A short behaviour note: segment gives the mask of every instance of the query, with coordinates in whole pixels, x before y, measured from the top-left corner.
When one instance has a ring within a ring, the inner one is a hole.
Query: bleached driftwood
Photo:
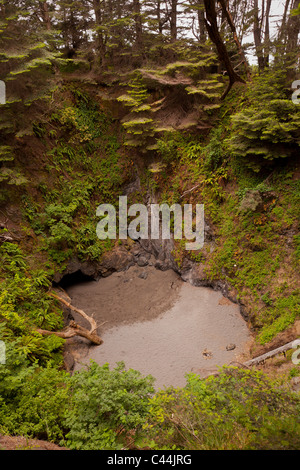
[[[103,340],[98,336],[97,331],[98,326],[96,322],[93,318],[89,316],[82,310],[75,307],[69,302],[67,300],[52,292],[48,294],[58,300],[72,310],[88,321],[91,327],[89,330],[76,323],[73,319],[69,324],[64,330],[60,331],[52,331],[40,329],[37,329],[38,332],[44,335],[55,335],[60,337],[66,339],[76,336],[84,337],[91,341],[93,344],[100,345],[103,343]]]
[[[277,348],[257,357],[250,360],[244,363],[243,365],[248,366],[256,365],[263,362],[268,359],[286,351],[293,348],[293,344],[295,340],[292,341],[282,346]]]

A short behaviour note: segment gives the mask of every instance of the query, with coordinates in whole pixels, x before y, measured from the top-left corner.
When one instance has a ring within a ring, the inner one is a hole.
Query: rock
[[[202,354],[206,359],[210,359],[212,356],[212,352],[206,349],[204,349],[202,353]]]
[[[254,211],[259,210],[263,203],[263,200],[259,190],[247,190],[245,194],[240,205],[240,210],[245,212],[249,210]]]
[[[53,280],[55,283],[59,283],[66,275],[74,274],[80,271],[84,275],[92,278],[96,278],[99,270],[99,263],[95,262],[81,261],[75,257],[69,261],[66,269],[62,273],[58,272],[55,273]]]
[[[131,249],[130,252],[133,256],[137,258],[143,254],[144,252],[144,251],[138,243],[135,243]]]
[[[151,255],[148,263],[149,266],[155,266],[156,260],[154,257],[154,256]]]
[[[119,247],[112,251],[107,253],[103,256],[102,261],[99,267],[100,272],[104,277],[116,271],[122,271],[127,269],[131,266],[135,264],[134,261],[134,256],[123,247]]]
[[[200,286],[207,287],[208,283],[208,281],[206,275],[204,271],[204,265],[200,264],[192,264],[188,269],[184,270],[181,275],[183,281],[190,282],[193,286],[200,287]]]
[[[160,261],[165,261],[166,259],[166,253],[163,251],[159,251],[158,256],[157,254],[157,259]]]
[[[147,266],[148,264],[148,259],[144,256],[140,256],[137,261],[137,265],[141,267]]]
[[[145,272],[143,272],[137,276],[140,278],[143,279],[147,279],[148,275],[148,273],[144,271]]]
[[[75,361],[73,356],[71,352],[69,351],[65,351],[63,358],[64,360],[64,367],[67,372],[69,372],[73,371],[75,365]]]
[[[162,271],[166,271],[166,270],[170,269],[170,266],[166,263],[160,260],[157,260],[154,265],[156,269],[158,269]]]
[[[72,274],[80,272],[84,275],[96,280],[99,276],[106,277],[114,272],[125,271],[131,266],[135,264],[135,260],[134,255],[123,246],[119,246],[112,251],[104,254],[101,261],[97,262],[86,261],[82,262],[76,258],[71,259],[63,273],[56,273],[53,279],[55,283],[59,283],[66,275]]]
[[[232,343],[231,343],[226,346],[226,350],[229,351],[234,350],[236,347],[236,345]]]

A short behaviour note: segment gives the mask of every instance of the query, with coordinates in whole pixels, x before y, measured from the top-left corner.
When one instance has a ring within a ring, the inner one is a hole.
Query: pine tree
[[[39,18],[37,14],[41,2],[31,2],[27,0],[5,0],[1,2],[0,15],[1,26],[0,35],[0,80],[5,84],[6,94],[4,104],[0,105],[1,110],[0,125],[0,137],[3,144],[0,148],[0,161],[5,162],[5,168],[1,168],[1,179],[13,181],[13,172],[7,166],[14,158],[12,149],[8,143],[12,136],[19,138],[29,133],[33,133],[32,123],[37,115],[41,101],[49,97],[55,86],[55,80],[53,66],[56,56],[49,46],[49,34],[47,34],[47,27]]]
[[[246,97],[249,104],[246,108],[233,115],[231,119],[232,123],[231,134],[228,140],[227,140],[231,154],[243,160],[244,164],[256,171],[258,171],[265,166],[271,164],[276,160],[296,156],[299,154],[300,142],[300,110],[298,105],[293,103],[291,99],[287,98],[284,85],[285,77],[280,73],[271,73],[255,78],[254,82],[247,92]]]
[[[118,101],[123,102],[126,106],[130,107],[130,113],[123,119],[123,126],[127,133],[128,137],[124,144],[131,147],[138,147],[143,151],[145,151],[150,139],[154,136],[153,119],[149,114],[151,107],[147,102],[148,96],[148,92],[143,82],[141,74],[137,71],[129,82],[128,84],[129,88],[128,93],[119,97]]]
[[[62,40],[64,53],[66,57],[71,58],[75,57],[80,51],[80,49],[85,49],[89,41],[88,34],[91,19],[90,16],[89,5],[87,1],[73,0],[59,0],[57,3],[58,7],[56,15],[57,19],[56,27],[61,33],[61,38]]]

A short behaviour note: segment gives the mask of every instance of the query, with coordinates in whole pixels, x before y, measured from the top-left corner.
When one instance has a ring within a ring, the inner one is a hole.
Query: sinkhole
[[[89,346],[76,353],[76,361],[74,370],[78,370],[92,360],[101,365],[108,363],[113,369],[119,361],[123,361],[127,369],[132,368],[138,370],[144,375],[150,374],[156,379],[155,384],[157,389],[170,386],[183,387],[186,383],[186,374],[192,372],[204,377],[217,371],[221,366],[245,362],[249,357],[249,349],[251,341],[251,334],[237,304],[231,302],[219,292],[207,287],[196,287],[182,280],[173,270],[161,271],[152,266],[140,267],[136,265],[124,271],[114,273],[108,277],[93,281],[79,273],[67,276],[60,284],[70,296],[72,304],[94,318],[100,326],[99,333],[104,343],[99,346]],[[75,320],[84,326],[88,326],[83,319],[75,316]]]

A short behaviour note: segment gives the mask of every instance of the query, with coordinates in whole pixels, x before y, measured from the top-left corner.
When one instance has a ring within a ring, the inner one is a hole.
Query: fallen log
[[[52,292],[49,295],[58,300],[68,307],[69,308],[77,313],[87,320],[90,324],[91,325],[91,329],[90,332],[92,333],[96,331],[98,327],[96,321],[91,317],[87,315],[84,311],[77,308],[71,305],[72,304],[63,298]]]
[[[294,347],[295,340],[292,341],[284,345],[259,356],[248,361],[242,365],[250,367],[248,366],[256,365],[263,362],[268,359],[286,351],[290,349],[293,349]]]
[[[93,344],[100,345],[103,343],[103,340],[98,336],[97,331],[98,326],[96,321],[91,317],[87,315],[84,311],[75,307],[69,302],[55,293],[51,292],[49,295],[58,300],[66,306],[71,310],[77,313],[81,316],[88,321],[91,327],[89,330],[76,323],[73,319],[69,324],[64,330],[60,331],[52,331],[41,329],[36,329],[40,334],[47,335],[55,335],[62,338],[66,339],[71,338],[75,336],[79,336],[84,337],[92,342]]]
[[[104,342],[103,341],[97,334],[93,333],[77,324],[76,322],[72,321],[71,321],[67,328],[65,330],[59,331],[48,331],[50,330],[37,329],[36,331],[44,335],[55,335],[64,339],[68,339],[73,337],[75,336],[79,336],[84,337],[92,342],[93,344],[100,345]]]
[[[248,362],[241,363],[237,361],[232,361],[229,365],[237,364],[240,368],[249,367],[265,362],[265,360],[269,359],[279,354],[284,353],[290,349],[294,349],[297,347],[297,343],[299,347],[300,345],[300,339],[296,339],[279,347],[261,355],[251,359],[252,360],[246,361]],[[221,373],[218,370],[217,372],[213,372],[208,375],[210,376],[217,376]]]

